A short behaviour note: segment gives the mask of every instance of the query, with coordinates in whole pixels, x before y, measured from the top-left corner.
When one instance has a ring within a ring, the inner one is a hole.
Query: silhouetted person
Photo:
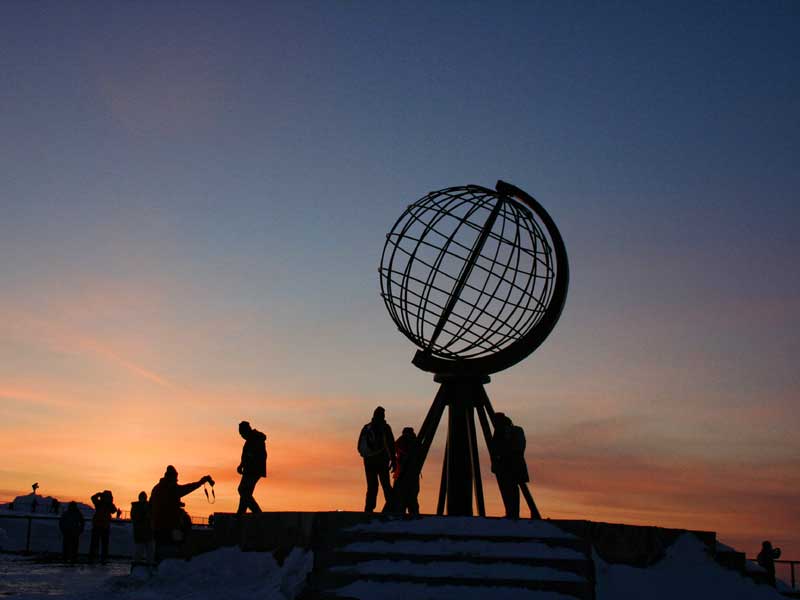
[[[259,479],[266,476],[267,451],[265,445],[266,435],[252,428],[249,422],[243,420],[239,425],[239,433],[245,441],[242,452],[240,463],[236,470],[242,476],[238,489],[240,500],[237,511],[237,515],[243,515],[248,508],[254,513],[262,513],[261,509],[253,496],[255,487]]]
[[[396,461],[396,467],[392,476],[396,480],[405,472],[408,466],[410,456],[418,450],[419,446],[419,441],[412,427],[405,427],[402,432],[401,436],[395,441]],[[403,513],[407,512],[412,515],[419,515],[419,509],[418,497],[420,488],[418,476],[414,481],[409,482],[406,494],[400,501]],[[396,487],[394,493],[397,493]]]
[[[59,514],[60,508],[60,504],[59,500],[55,499],[53,499],[51,503],[51,509],[50,509],[53,514]]]
[[[130,516],[132,524],[134,542],[135,546],[133,558],[133,563],[144,563],[151,566],[154,562],[154,552],[155,546],[153,536],[152,511],[145,492],[141,491],[138,497],[138,501],[132,503],[131,506]]]
[[[198,481],[186,484],[178,484],[178,473],[174,466],[170,465],[166,469],[165,474],[154,487],[151,493],[150,502],[152,513],[153,536],[156,546],[156,560],[162,558],[164,546],[177,546],[183,542],[191,530],[191,519],[183,509],[184,505],[180,498],[201,487],[204,483],[212,481],[211,475],[205,475]]]
[[[59,519],[59,528],[62,534],[63,540],[62,548],[63,560],[66,562],[74,562],[77,560],[80,536],[84,529],[85,525],[85,520],[75,501],[71,501],[66,509]]]
[[[492,462],[492,470],[496,475],[506,513],[507,518],[518,519],[520,510],[519,485],[529,480],[524,454],[526,445],[525,435],[521,427],[513,425],[512,420],[502,413],[495,413],[495,430],[492,440],[491,458]]]
[[[773,548],[770,541],[762,541],[762,549],[757,557],[758,564],[766,570],[768,575],[769,581],[772,586],[776,586],[775,566],[774,561],[780,558],[781,554],[780,548]]]
[[[396,469],[394,439],[391,428],[385,420],[385,409],[379,405],[374,411],[372,420],[362,428],[357,446],[359,453],[363,458],[367,487],[365,503],[365,512],[370,513],[374,511],[377,501],[378,481],[382,487],[385,501],[390,502],[392,492],[389,474],[390,467],[392,471]]]
[[[110,490],[108,490],[94,494],[91,498],[95,511],[92,520],[92,526],[89,555],[89,562],[93,562],[97,559],[99,547],[100,553],[100,559],[103,564],[107,563],[109,545],[110,529],[112,516],[116,513],[117,509],[113,502],[113,496]]]

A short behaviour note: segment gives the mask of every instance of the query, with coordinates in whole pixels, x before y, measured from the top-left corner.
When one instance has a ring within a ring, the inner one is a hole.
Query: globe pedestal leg
[[[446,460],[447,464],[447,483],[446,490],[448,515],[472,516],[472,493],[473,477],[471,457],[471,449],[474,445],[469,438],[470,431],[467,422],[472,413],[473,408],[469,398],[463,396],[450,399],[448,411],[448,435]],[[468,390],[455,390],[463,393]]]

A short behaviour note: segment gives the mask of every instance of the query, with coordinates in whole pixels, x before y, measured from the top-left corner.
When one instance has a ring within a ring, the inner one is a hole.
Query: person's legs
[[[259,506],[253,496],[254,489],[259,477],[243,475],[238,487],[238,491],[240,496],[240,500],[236,515],[243,515],[249,507],[253,513],[258,513],[262,512]]]
[[[110,526],[101,531],[100,541],[101,545],[101,561],[104,565],[107,561],[108,557],[109,546],[110,530]]]
[[[416,483],[411,485],[409,489],[409,495],[407,500],[405,504],[409,514],[414,516],[419,515],[419,506],[418,497],[420,488],[418,479]]]
[[[97,557],[98,552],[98,548],[100,537],[100,531],[97,527],[93,525],[92,527],[90,541],[90,546],[88,558],[90,563],[95,561]]]
[[[78,557],[79,547],[79,535],[70,536],[68,549],[69,553],[69,560],[72,562],[76,562]]]
[[[62,545],[62,561],[66,562],[70,561],[71,549],[71,536],[67,535],[64,535]]]
[[[377,502],[378,482],[378,470],[372,465],[365,461],[364,465],[367,488],[365,502],[365,512],[369,513],[373,512]]]
[[[379,470],[378,475],[380,480],[380,484],[383,491],[384,498],[386,503],[389,503],[392,497],[393,493],[391,483],[389,470],[388,466],[383,465]]]
[[[519,519],[519,491],[518,486],[513,478],[506,476],[498,476],[498,482],[507,518]]]

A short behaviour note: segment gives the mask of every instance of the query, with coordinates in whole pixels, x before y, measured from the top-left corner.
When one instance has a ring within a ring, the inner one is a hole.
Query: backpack
[[[371,423],[367,423],[362,429],[357,446],[359,454],[364,458],[373,457],[385,451],[385,444],[383,438],[383,431],[376,431],[376,427]]]

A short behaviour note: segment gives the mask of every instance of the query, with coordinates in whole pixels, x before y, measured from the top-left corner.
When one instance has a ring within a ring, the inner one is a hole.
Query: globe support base
[[[448,408],[448,427],[437,508],[437,515],[447,514],[454,516],[473,516],[473,492],[478,515],[486,516],[475,417],[476,413],[487,449],[491,449],[491,441],[495,414],[484,387],[490,380],[488,376],[446,375],[439,374],[433,379],[441,385],[418,433],[419,444],[416,452],[409,456],[407,465],[395,484],[393,496],[383,509],[384,513],[403,512],[402,501],[414,481],[418,481],[423,466],[445,409]],[[526,484],[519,485],[531,512],[531,518],[542,518]]]

